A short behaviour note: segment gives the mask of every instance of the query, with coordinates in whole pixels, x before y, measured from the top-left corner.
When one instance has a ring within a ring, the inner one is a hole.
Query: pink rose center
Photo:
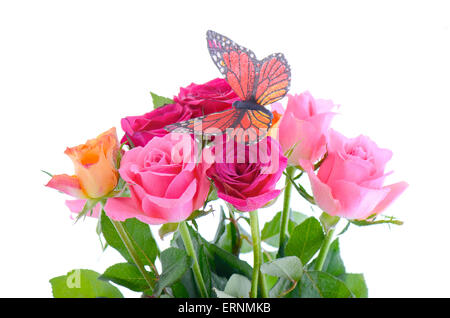
[[[368,154],[365,148],[360,145],[351,148],[346,150],[346,153],[352,156],[358,157],[364,160],[368,160]]]

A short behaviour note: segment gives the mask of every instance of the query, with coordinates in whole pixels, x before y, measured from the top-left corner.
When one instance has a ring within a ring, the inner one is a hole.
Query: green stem
[[[110,219],[127,250],[140,272],[148,284],[153,290],[154,284],[152,279],[148,272],[145,269],[144,265],[141,261],[135,248],[131,240],[121,222]]]
[[[258,294],[258,283],[261,279],[261,293],[263,297],[267,297],[268,293],[267,290],[267,286],[264,278],[260,272],[260,268],[262,261],[261,244],[261,240],[259,227],[258,212],[257,210],[249,212],[252,240],[254,260],[252,277],[251,288],[251,298],[257,298]]]
[[[321,271],[327,255],[330,247],[335,229],[334,227],[328,230],[323,243],[320,250],[314,270]]]
[[[285,183],[283,207],[281,219],[280,235],[279,246],[279,256],[282,256],[284,253],[284,248],[285,244],[286,236],[288,232],[288,221],[290,217],[290,204],[292,184],[290,180],[295,170],[295,167],[289,166],[286,170],[286,174],[287,174]]]
[[[265,276],[260,271],[259,276],[259,281],[261,293],[262,298],[269,298],[269,296],[267,284]],[[262,260],[262,255],[261,258]]]
[[[204,282],[196,254],[186,221],[184,221],[179,223],[179,231],[181,235],[183,241],[188,255],[193,259],[193,270],[195,279],[197,284],[199,288],[201,297],[204,298],[208,297],[206,286]]]

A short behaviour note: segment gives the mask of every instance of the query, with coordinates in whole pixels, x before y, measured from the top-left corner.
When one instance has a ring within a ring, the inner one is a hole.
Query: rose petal
[[[53,188],[69,195],[78,198],[87,198],[81,187],[79,180],[76,176],[70,176],[66,174],[57,175],[53,176],[51,180],[45,185],[48,187]]]
[[[372,214],[379,214],[383,212],[396,198],[405,191],[408,186],[409,185],[405,182],[399,182],[394,184],[383,187],[383,189],[387,189],[391,190],[389,192],[383,200],[372,210]]]
[[[166,223],[166,220],[143,215],[143,212],[137,209],[134,202],[131,198],[123,197],[117,198],[109,198],[104,208],[106,215],[114,220],[119,221],[124,221],[130,218],[137,218],[142,221],[149,224],[159,224]]]
[[[331,189],[328,185],[324,183],[316,176],[312,170],[307,171],[309,177],[315,201],[320,208],[327,213],[334,216],[340,212],[341,206],[340,202],[334,198],[332,194]]]
[[[372,189],[363,187],[351,182],[340,180],[331,183],[330,185],[333,195],[341,203],[341,209],[338,214],[340,216],[349,219],[364,219],[373,214],[374,209],[387,195],[389,191],[388,189]]]
[[[218,192],[218,197],[230,203],[237,209],[245,212],[257,210],[275,198],[280,194],[281,190],[273,190],[268,192],[267,192],[257,196],[252,197],[248,197],[244,199],[240,199],[223,193]]]

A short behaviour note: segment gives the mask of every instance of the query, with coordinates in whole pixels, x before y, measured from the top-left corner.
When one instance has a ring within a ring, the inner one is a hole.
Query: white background
[[[91,219],[74,225],[64,204],[65,196],[43,186],[49,179],[39,169],[57,173],[72,173],[72,163],[63,153],[66,147],[80,144],[115,125],[120,131],[120,119],[127,115],[138,115],[151,110],[150,90],[169,98],[191,82],[202,83],[221,75],[209,58],[205,40],[206,29],[213,29],[252,49],[261,58],[273,52],[284,52],[292,68],[291,94],[309,90],[315,97],[332,99],[342,107],[331,126],[348,136],[368,135],[382,147],[393,149],[394,155],[387,169],[396,170],[388,182],[406,181],[411,185],[386,213],[405,221],[402,227],[351,228],[341,239],[342,254],[348,270],[365,274],[370,297],[449,297],[450,273],[449,223],[449,162],[450,9],[445,1],[334,1],[330,2],[270,1],[89,1],[0,1],[0,95],[2,152],[0,158],[1,191],[0,246],[0,297],[51,297],[49,279],[75,268],[89,268],[100,272],[121,259],[113,249],[102,253],[95,232],[96,221]],[[209,217],[198,221],[202,232],[210,238],[216,219]],[[300,211],[311,213],[297,196],[294,203]],[[269,209],[260,212],[262,220],[270,219],[274,211]]]

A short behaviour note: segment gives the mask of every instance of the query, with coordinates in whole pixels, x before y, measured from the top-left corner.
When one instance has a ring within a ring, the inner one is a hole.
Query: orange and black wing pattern
[[[218,135],[226,133],[226,129],[231,127],[235,124],[238,119],[239,115],[239,111],[234,108],[220,112],[214,113],[180,122],[165,126],[166,131],[171,131],[177,133],[185,133],[210,136]]]
[[[256,57],[252,51],[238,44],[226,37],[214,31],[207,31],[207,38],[208,49],[213,61],[237,95],[244,101],[254,100],[258,105],[265,106],[277,101],[285,96],[289,89],[291,77],[290,68],[283,54],[281,53],[272,54],[260,61]]]
[[[272,116],[264,107],[283,98],[288,93],[291,77],[290,68],[283,54],[279,53],[270,55],[262,60],[258,60],[253,52],[222,35],[213,31],[207,31],[207,43],[210,56],[233,90],[242,100],[234,103],[232,109],[221,112],[215,113],[166,126],[165,129],[169,131],[209,135],[217,135],[227,133],[228,128],[232,129],[231,135],[239,142],[250,144],[258,141],[264,138],[271,124]]]
[[[281,52],[276,54],[273,54],[267,57],[257,64],[258,68],[258,73],[254,96],[257,104],[263,106],[271,104],[283,98],[288,92],[290,84],[290,70],[286,60]]]
[[[234,128],[231,132],[231,136],[238,142],[245,144],[252,144],[261,140],[267,135],[267,131],[271,124],[272,118],[268,113],[262,110],[248,109],[238,109],[242,112],[238,121],[233,128]]]
[[[227,81],[233,90],[239,97],[242,100],[248,100],[252,97],[256,76],[256,62],[255,54],[250,50],[237,44],[228,38],[213,31],[207,31],[207,42],[210,55],[213,61]]]

